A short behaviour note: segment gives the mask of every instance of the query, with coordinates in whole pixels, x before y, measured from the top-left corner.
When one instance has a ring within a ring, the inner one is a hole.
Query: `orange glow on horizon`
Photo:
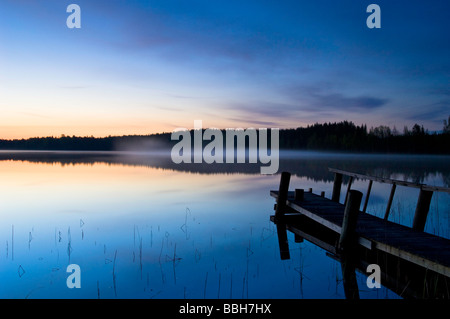
[[[71,126],[57,125],[52,126],[38,125],[32,125],[28,126],[20,125],[0,125],[0,139],[10,140],[17,139],[24,139],[40,137],[49,137],[74,136],[80,137],[93,136],[98,138],[112,136],[137,135],[147,135],[159,133],[171,133],[175,130],[181,128],[194,129],[194,119],[187,119],[182,121],[178,120],[172,123],[160,123],[152,122],[147,125],[100,125],[96,126],[90,125]],[[212,120],[204,119],[202,125],[203,128],[217,128],[221,129],[232,128],[259,128],[265,126],[261,125],[246,124],[243,122],[232,122],[221,120]],[[296,125],[291,125],[292,128],[296,127],[303,126],[303,122]],[[286,128],[285,124],[283,127],[278,126],[277,128]]]
[[[63,135],[68,136],[79,136],[77,137],[93,136],[98,138],[112,136],[135,135],[147,135],[157,133],[170,132],[173,130],[168,127],[160,126],[150,125],[146,127],[135,127],[137,126],[123,127],[59,127],[24,126],[8,127],[4,126],[0,127],[0,139],[12,140],[15,139],[25,139],[39,137],[59,137]]]

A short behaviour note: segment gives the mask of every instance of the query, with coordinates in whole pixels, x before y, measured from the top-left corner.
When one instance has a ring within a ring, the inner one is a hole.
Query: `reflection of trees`
[[[317,181],[331,182],[335,176],[328,171],[329,167],[337,168],[364,174],[388,178],[394,176],[402,176],[401,179],[423,184],[427,177],[435,175],[442,175],[444,186],[450,186],[450,168],[448,164],[449,156],[374,155],[301,152],[296,152],[288,156],[281,155],[279,171],[288,171],[295,175]],[[13,152],[11,153],[0,153],[0,160],[16,160],[36,163],[70,165],[93,165],[97,163],[112,165],[141,166],[202,174],[232,174],[236,173],[247,174],[260,174],[260,167],[265,164],[176,164],[172,162],[168,153],[150,154],[119,152]]]
[[[443,182],[445,186],[450,187],[450,176],[448,173],[447,175],[443,175]]]
[[[424,183],[427,177],[441,174],[446,186],[450,186],[450,168],[448,165],[449,157],[430,156],[372,155],[340,155],[336,156],[331,154],[326,158],[315,158],[281,161],[280,169],[290,171],[297,175],[308,177],[315,181],[333,181],[333,175],[328,171],[328,167],[332,167],[359,173],[386,178],[392,178],[393,175],[400,175],[403,180],[419,183]]]

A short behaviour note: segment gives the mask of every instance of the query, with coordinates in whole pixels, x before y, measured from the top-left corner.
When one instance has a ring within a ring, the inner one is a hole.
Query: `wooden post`
[[[357,222],[358,215],[360,210],[360,206],[362,198],[362,192],[355,190],[350,190],[348,195],[348,199],[344,211],[343,222],[340,235],[338,248],[341,250],[347,249],[351,249],[351,247],[354,243],[355,239],[355,234]]]
[[[394,183],[392,186],[390,195],[387,206],[384,218],[384,220],[388,220],[389,215],[393,199],[396,188],[396,184]]]
[[[425,226],[428,213],[433,193],[433,191],[429,191],[421,189],[419,195],[418,201],[415,212],[412,229],[420,231],[424,231]]]
[[[339,202],[341,189],[342,179],[343,179],[343,175],[339,173],[335,173],[334,183],[333,185],[332,198],[331,200],[335,202]]]
[[[294,199],[299,201],[303,201],[304,197],[304,190],[302,189],[295,189],[295,192]]]
[[[361,210],[365,213],[366,211],[366,207],[367,209],[368,202],[370,195],[373,182],[373,180],[370,180],[368,187],[368,188],[364,204],[363,210]]]
[[[323,197],[325,197],[325,191],[322,191],[320,196]]]
[[[313,189],[311,188],[309,188],[308,191],[310,193],[312,193]]]
[[[276,226],[280,252],[280,256],[281,260],[285,260],[290,259],[289,244],[288,245],[287,233],[286,224],[282,223],[278,223]]]
[[[278,220],[284,216],[286,205],[291,174],[288,172],[282,172],[280,182],[278,195],[277,200],[277,204],[275,214],[275,220]]]
[[[299,235],[295,233],[294,235],[294,239],[295,243],[302,243],[304,239]]]
[[[346,205],[348,198],[349,195],[348,195],[351,188],[351,187],[353,180],[353,176],[350,176],[349,179],[348,183],[346,196],[345,198],[344,205]]]
[[[343,279],[343,286],[346,299],[353,300],[360,300],[358,284],[356,278],[356,268],[353,260],[349,257],[344,255],[341,261],[341,267]]]

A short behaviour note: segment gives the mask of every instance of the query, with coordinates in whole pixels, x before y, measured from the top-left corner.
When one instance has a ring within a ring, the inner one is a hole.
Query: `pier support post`
[[[344,205],[346,205],[348,199],[348,195],[352,185],[353,180],[353,176],[350,176],[349,179],[348,183],[346,196],[345,200]]]
[[[295,189],[294,199],[299,201],[303,201],[304,197],[304,189]]]
[[[296,233],[294,233],[294,239],[295,243],[302,243],[304,241],[303,237],[302,237]]]
[[[372,187],[373,181],[374,180],[370,180],[369,183],[367,192],[364,204],[363,211],[365,214],[366,210],[368,203]]]
[[[360,300],[358,284],[356,277],[356,269],[354,260],[350,257],[344,255],[341,261],[341,267],[343,279],[344,292],[347,300]]]
[[[275,215],[275,220],[278,220],[284,216],[286,205],[291,174],[288,172],[282,172],[280,182],[278,195],[276,208]]]
[[[350,190],[348,194],[348,199],[344,211],[343,222],[340,236],[338,249],[342,250],[350,248],[354,244],[355,238],[355,234],[358,216],[361,202],[363,194],[359,191],[355,190]]]
[[[333,187],[332,196],[331,200],[335,202],[339,202],[343,175],[339,173],[335,173],[335,175]]]
[[[433,193],[433,191],[429,191],[421,189],[420,192],[417,204],[413,221],[413,224],[412,229],[420,231],[424,231],[425,226],[428,213]]]
[[[282,223],[278,223],[276,226],[277,230],[277,234],[280,252],[280,259],[282,260],[286,260],[290,259],[289,245],[288,241],[287,234],[286,224]]]
[[[396,188],[396,184],[394,183],[392,186],[389,199],[388,202],[384,217],[384,220],[388,220],[388,219],[390,212],[392,203]]]

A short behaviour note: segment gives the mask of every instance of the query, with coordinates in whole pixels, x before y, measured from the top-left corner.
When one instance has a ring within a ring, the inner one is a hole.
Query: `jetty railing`
[[[376,182],[388,184],[392,185],[384,217],[384,221],[388,219],[397,185],[421,189],[420,190],[413,221],[412,229],[420,231],[424,231],[425,225],[431,202],[433,192],[443,192],[450,193],[450,188],[446,187],[428,185],[424,184],[405,181],[387,178],[366,175],[333,168],[329,168],[329,171],[335,174],[331,200],[339,203],[342,183],[344,175],[349,177],[344,205],[347,203],[352,184],[355,179],[369,180],[367,191],[363,207],[362,212],[366,212],[367,207],[373,183]]]

